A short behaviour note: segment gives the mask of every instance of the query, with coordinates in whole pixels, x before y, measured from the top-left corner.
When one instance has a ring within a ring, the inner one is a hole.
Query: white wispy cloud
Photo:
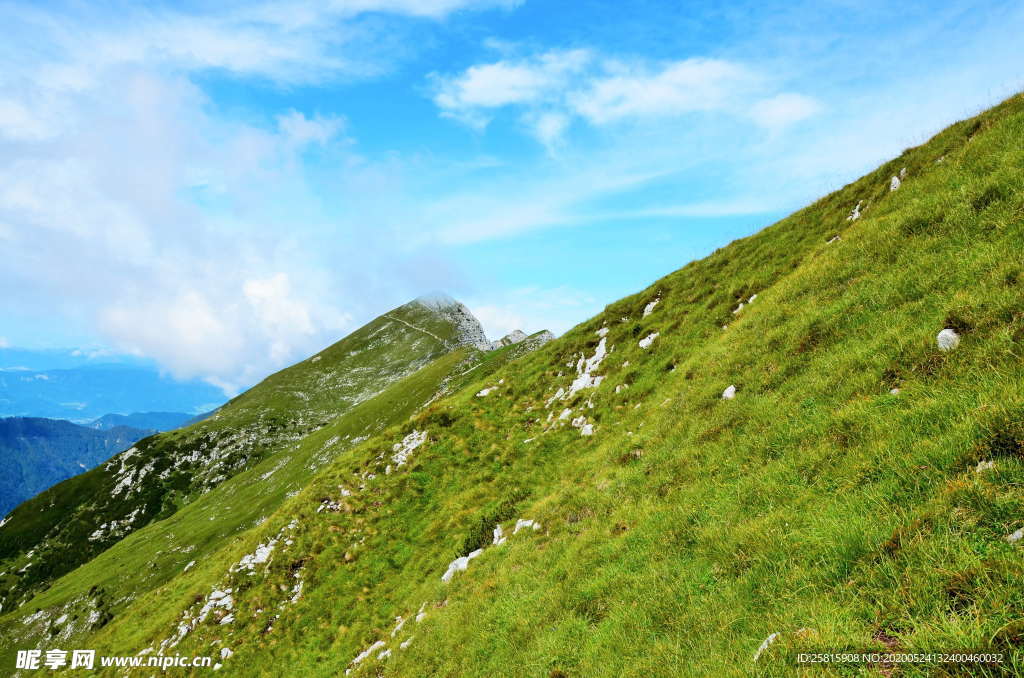
[[[433,73],[432,80],[435,88],[434,101],[445,115],[462,120],[476,127],[483,127],[488,123],[487,110],[512,105],[535,105],[542,102],[555,100],[585,68],[593,58],[589,50],[571,50],[551,50],[523,60],[506,60],[471,66],[461,74],[445,77]]]
[[[822,105],[818,100],[804,95],[791,93],[783,93],[755,102],[751,109],[751,117],[759,124],[767,128],[775,129],[784,127],[816,115],[822,111]]]
[[[324,116],[317,114],[312,117],[307,117],[302,113],[291,109],[286,113],[276,116],[277,124],[282,133],[292,142],[300,146],[312,143],[324,145],[342,133],[346,126],[346,120],[339,116]]]
[[[500,108],[520,108],[531,133],[550,150],[568,130],[573,119],[583,120],[594,126],[604,126],[628,120],[675,117],[696,113],[723,113],[749,119],[766,127],[782,127],[814,116],[823,106],[811,95],[772,91],[772,79],[755,68],[727,59],[690,58],[667,62],[651,62],[636,58],[626,59],[601,54],[595,49],[550,50],[524,57],[509,56],[493,62],[474,65],[455,75],[432,74],[433,100],[443,116],[452,117],[482,130]]]
[[[628,118],[652,116],[672,116],[695,112],[728,111],[736,107],[759,86],[761,78],[750,69],[740,64],[720,59],[690,58],[659,66],[628,64],[612,61],[605,63],[605,71],[568,96],[571,109],[594,124],[604,124]]]
[[[195,14],[167,6],[150,9],[127,7],[117,16],[83,4],[57,13],[32,5],[4,5],[0,10],[7,40],[0,51],[0,236],[11,264],[0,269],[0,288],[22,290],[9,307],[80,320],[114,348],[152,357],[178,378],[202,377],[232,392],[323,347],[353,329],[353,314],[365,315],[385,277],[394,287],[388,295],[400,295],[415,285],[406,270],[420,251],[333,229],[300,155],[311,146],[345,171],[338,195],[360,198],[382,169],[353,153],[344,116],[285,109],[271,115],[267,126],[219,112],[193,76],[210,70],[267,80],[283,86],[340,81],[384,72],[404,56],[373,45],[392,24],[381,24],[380,15],[440,20],[457,11],[515,5],[510,2],[365,0],[359,2],[266,4]],[[333,270],[347,246],[360,251],[358,265]],[[425,284],[443,286],[444,266],[421,267],[437,273]],[[369,12],[377,19],[360,21]]]

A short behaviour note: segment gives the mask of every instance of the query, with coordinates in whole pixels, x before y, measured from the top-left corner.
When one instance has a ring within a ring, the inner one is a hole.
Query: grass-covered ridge
[[[972,120],[959,123],[865,177],[766,229],[667,276],[534,352],[491,371],[330,462],[260,524],[221,545],[200,563],[128,602],[122,613],[82,641],[102,654],[158,652],[218,656],[224,675],[565,676],[785,676],[797,674],[793,654],[802,650],[991,650],[1006,653],[1008,673],[1024,671],[1024,587],[1021,545],[1006,539],[1024,524],[1024,97],[1018,96]],[[232,605],[199,617],[212,592],[229,590]],[[947,326],[959,332],[960,346],[940,352],[935,335]],[[441,581],[452,560],[482,548],[465,570]],[[932,675],[934,667],[902,665],[890,675]],[[260,546],[272,545],[266,561],[238,568]],[[507,541],[496,546],[485,539],[496,522]],[[398,467],[395,456],[409,440],[420,442]],[[519,518],[541,525],[511,534]]]
[[[478,364],[482,355],[465,335],[464,307],[451,300],[446,304],[415,301],[388,312],[318,354],[272,376],[219,409],[215,415],[191,426],[147,438],[103,465],[57,485],[15,509],[0,528],[0,607],[11,611],[79,565],[88,563],[124,538],[152,522],[171,518],[180,510],[247,470],[262,469],[251,492],[259,496],[230,511],[218,512],[213,531],[219,538],[275,507],[286,493],[304,485],[304,476],[291,477],[306,462],[313,444],[331,439],[330,450],[316,452],[320,464],[352,444],[353,440],[406,416],[430,399],[461,363]],[[266,475],[262,474],[287,464],[291,472]],[[422,375],[411,383],[395,385],[421,371]],[[172,545],[188,548],[178,540]]]

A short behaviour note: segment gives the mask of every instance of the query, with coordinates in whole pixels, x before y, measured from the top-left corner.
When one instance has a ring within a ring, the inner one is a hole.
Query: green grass
[[[324,428],[394,382],[412,374],[455,348],[456,338],[453,325],[414,301],[378,318],[315,356],[277,373],[222,407],[216,414],[198,424],[138,441],[136,455],[117,459],[57,485],[17,508],[0,534],[0,568],[9,574],[0,578],[0,602],[8,609],[50,585],[56,578],[102,553],[125,535],[155,520],[166,518],[231,477],[295,446],[300,439]],[[102,525],[125,520],[129,515],[135,518],[120,534],[106,530],[102,538],[89,539]],[[129,490],[116,491],[126,473],[147,474],[144,480],[137,475]],[[18,576],[13,575],[31,561],[33,566]],[[29,551],[38,555],[30,560]]]
[[[485,354],[473,347],[455,348],[453,328],[413,302],[378,319],[319,354],[270,378],[223,408],[214,417],[188,428],[152,437],[136,446],[142,451],[124,465],[138,468],[150,463],[154,468],[133,493],[110,497],[121,463],[116,459],[110,468],[100,467],[57,486],[15,510],[0,539],[7,552],[0,580],[6,610],[24,600],[18,618],[36,609],[56,606],[92,610],[97,596],[88,592],[103,591],[102,614],[115,614],[133,596],[162,583],[220,546],[225,539],[264,520],[290,495],[303,488],[314,471],[367,436],[408,417],[438,393],[457,388],[473,375],[485,374],[528,348],[526,343]],[[0,619],[3,640],[0,657],[5,660],[15,646],[39,635],[39,627]],[[102,524],[131,514],[137,509],[140,517],[122,533],[99,541],[87,538]],[[224,440],[220,469],[209,464],[210,441]],[[427,328],[427,333],[409,329],[402,321]],[[191,465],[180,462],[185,454],[199,457]],[[153,519],[151,530],[139,530]]]
[[[219,544],[197,566],[135,596],[106,624],[80,640],[104,654],[133,654],[171,636],[183,613],[194,615],[214,586],[233,588],[235,622],[221,626],[214,617],[197,626],[172,652],[216,656],[224,646],[233,650],[221,671],[226,675],[370,676],[700,676],[881,675],[863,666],[797,668],[796,652],[893,649],[910,652],[969,649],[1005,653],[1004,669],[899,665],[891,675],[1012,675],[1024,672],[1024,559],[1005,537],[1024,524],[1024,97],[1017,96],[973,120],[959,123],[863,178],[766,229],[684,267],[541,348],[468,383],[325,465],[261,524]],[[440,578],[451,560],[482,543],[495,520],[509,530],[516,517],[538,520],[543,529],[510,535],[444,584]],[[572,381],[577,358],[594,355],[604,325],[609,354],[595,371],[604,382],[548,407],[545,401]],[[229,568],[294,520],[297,525],[252,576]],[[384,474],[392,446],[413,430],[427,431],[427,440],[401,469]],[[949,354],[938,351],[934,335],[948,325],[961,331],[962,344]],[[384,640],[392,656],[349,663],[376,640]],[[583,414],[595,433],[584,437],[568,421]],[[888,178],[907,167],[902,188],[889,193]],[[316,512],[325,498],[340,501],[341,511]],[[754,663],[756,649],[773,632],[779,637]],[[845,219],[857,201],[865,201],[861,220]],[[734,400],[719,397],[730,383],[738,388]],[[992,471],[975,472],[978,461],[995,461]],[[736,315],[731,310],[755,293],[759,296]],[[662,300],[648,317],[642,309],[655,298]],[[391,638],[398,615],[410,620]],[[660,333],[646,351],[638,340]],[[132,536],[144,540],[159,524]],[[292,603],[298,575],[304,586]]]

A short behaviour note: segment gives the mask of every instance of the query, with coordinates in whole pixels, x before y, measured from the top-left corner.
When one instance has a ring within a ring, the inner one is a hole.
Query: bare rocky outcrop
[[[519,343],[526,339],[527,335],[521,330],[517,329],[498,340],[491,342],[490,346],[491,350],[494,350]]]
[[[456,345],[469,345],[485,351],[491,350],[491,343],[487,338],[482,326],[477,318],[471,313],[467,307],[453,298],[443,293],[434,293],[419,297],[415,301],[437,314],[454,325],[456,333]]]

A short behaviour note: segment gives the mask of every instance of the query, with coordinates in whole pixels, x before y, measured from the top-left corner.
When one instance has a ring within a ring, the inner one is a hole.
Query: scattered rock
[[[465,571],[468,567],[470,561],[482,554],[483,549],[476,549],[467,555],[457,558],[451,562],[446,571],[440,579],[444,582],[449,582],[456,572]]]
[[[989,470],[994,470],[994,460],[981,460],[975,468],[975,473],[980,473]]]
[[[425,442],[427,435],[426,431],[414,431],[405,436],[400,443],[396,443],[392,448],[395,453],[392,457],[392,461],[398,466],[404,465],[413,451]]]
[[[721,396],[722,399],[734,399],[737,390],[735,385],[731,385],[726,388],[723,392]]]
[[[660,296],[646,305],[643,312],[642,317],[646,317],[651,314],[660,301]]]
[[[1024,536],[1024,528],[1021,528],[1006,537],[1006,540],[1010,543],[1015,543],[1021,540]]]
[[[936,339],[939,350],[946,352],[953,350],[960,344],[960,336],[953,328],[945,328],[938,333]]]
[[[492,545],[500,545],[504,543],[507,539],[503,534],[503,530],[500,524],[495,526],[493,533]]]
[[[774,632],[765,639],[758,648],[753,657],[753,661],[757,662],[760,657],[769,647],[773,643],[777,640],[780,634],[778,632]]]
[[[593,425],[587,422],[586,416],[581,416],[574,418],[571,422],[572,426],[579,429],[582,436],[588,436],[593,435]]]
[[[546,407],[550,407],[553,402],[560,399],[564,400],[569,398],[582,389],[598,387],[603,380],[605,376],[592,376],[592,372],[600,365],[607,353],[606,339],[603,334],[593,356],[586,360],[581,353],[576,365],[577,376],[570,385],[568,391],[561,387],[546,403]],[[601,329],[606,331],[606,327]],[[599,335],[602,330],[598,330]]]
[[[659,336],[660,333],[656,332],[650,334],[644,338],[639,341],[639,346],[644,349],[646,349],[650,347],[655,339]]]
[[[522,529],[531,528],[532,530],[537,531],[541,529],[541,525],[533,520],[516,519],[517,521],[513,531],[513,535],[517,533]]]
[[[476,394],[476,397],[484,397],[488,395],[492,392],[497,389],[497,386],[491,386],[493,387],[488,387],[481,390]]]
[[[895,388],[890,389],[889,393],[892,395],[897,395],[902,391],[897,387],[893,387]]]
[[[858,201],[858,202],[851,212],[847,219],[849,221],[855,221],[861,217],[861,209],[862,201]],[[838,236],[835,237],[838,238]]]
[[[368,657],[375,651],[384,647],[385,645],[384,641],[378,640],[361,653],[354,658],[350,664],[352,665],[356,665],[360,663]],[[351,668],[346,669],[346,674],[350,673]]]

